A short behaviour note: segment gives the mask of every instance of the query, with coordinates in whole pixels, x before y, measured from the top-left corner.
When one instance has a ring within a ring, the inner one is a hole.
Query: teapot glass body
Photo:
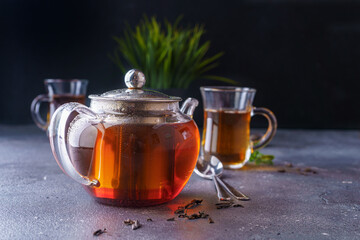
[[[90,108],[78,103],[70,103],[63,105],[57,110],[52,119],[49,130],[49,134],[52,150],[58,163],[65,173],[72,177],[77,181],[83,184],[88,193],[98,201],[107,204],[123,206],[146,206],[158,204],[171,200],[177,196],[190,178],[197,161],[200,140],[199,131],[191,116],[191,109],[198,102],[194,99],[188,99],[182,108],[184,112],[180,111],[178,102],[164,103],[126,103],[127,108],[119,106],[125,112],[101,112],[102,104],[93,100]],[[75,113],[79,113],[74,119]]]

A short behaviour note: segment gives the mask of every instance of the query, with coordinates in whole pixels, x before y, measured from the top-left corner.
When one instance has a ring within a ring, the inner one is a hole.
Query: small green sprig
[[[257,165],[264,164],[269,165],[273,165],[273,161],[274,157],[273,155],[267,155],[263,154],[256,150],[256,151],[253,152],[250,157],[249,162],[253,162]]]

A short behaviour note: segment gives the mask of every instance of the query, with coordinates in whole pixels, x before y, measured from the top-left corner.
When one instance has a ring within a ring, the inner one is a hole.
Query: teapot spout
[[[192,119],[194,111],[196,107],[197,107],[199,103],[197,99],[193,98],[187,98],[183,104],[181,108],[181,112],[191,117]]]

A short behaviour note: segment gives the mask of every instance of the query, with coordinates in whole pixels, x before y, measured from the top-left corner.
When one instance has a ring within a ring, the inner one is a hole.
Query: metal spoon
[[[195,171],[199,176],[209,180],[213,180],[217,193],[218,199],[221,201],[229,201],[232,199],[229,195],[225,190],[219,183],[220,179],[218,178],[219,174],[218,173],[218,169],[210,164],[204,162],[202,157],[200,157],[198,161],[196,166]]]
[[[204,160],[203,156],[200,156],[196,165],[195,172],[197,175],[201,177],[206,179],[213,180],[218,194],[219,200],[230,200],[229,196],[224,190],[224,189],[229,193],[236,199],[245,201],[250,199],[249,197],[234,188],[230,185],[221,180],[220,177],[223,172],[223,165],[220,160],[216,157],[215,156],[211,156],[211,158],[209,162]]]

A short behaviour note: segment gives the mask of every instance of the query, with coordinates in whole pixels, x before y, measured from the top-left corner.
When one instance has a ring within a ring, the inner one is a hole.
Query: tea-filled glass
[[[201,144],[203,157],[204,161],[214,155],[219,158],[225,168],[237,169],[242,167],[248,161],[253,150],[260,149],[269,143],[275,134],[277,127],[277,123],[275,115],[269,109],[263,108],[259,108],[252,106],[253,100],[255,96],[256,90],[251,88],[227,87],[202,87],[200,88],[203,99],[204,107],[204,121],[203,136]],[[266,117],[269,123],[268,128],[266,132],[259,141],[253,143],[250,139],[250,125],[251,117],[258,114]]]
[[[121,206],[146,206],[158,204],[171,200],[179,194],[189,179],[195,167],[200,147],[200,136],[196,123],[192,120],[192,115],[198,103],[197,99],[187,98],[180,110],[179,105],[181,98],[177,97],[171,97],[155,91],[142,89],[146,79],[142,73],[136,70],[130,70],[124,78],[128,88],[111,91],[100,95],[90,95],[90,108],[78,103],[70,103],[62,105],[53,115],[49,128],[49,137],[52,150],[57,162],[64,172],[78,182],[84,185],[85,190],[98,201],[102,203]],[[74,113],[78,114],[74,119]]]
[[[51,117],[57,108],[61,105],[65,103],[72,102],[77,102],[85,104],[86,93],[88,82],[88,80],[82,79],[45,79],[44,83],[48,93],[39,95],[32,101],[31,108],[31,114],[34,121],[37,126],[42,129],[46,130],[49,124]],[[48,108],[46,119],[43,119],[40,112],[40,104],[47,101],[49,105]]]

